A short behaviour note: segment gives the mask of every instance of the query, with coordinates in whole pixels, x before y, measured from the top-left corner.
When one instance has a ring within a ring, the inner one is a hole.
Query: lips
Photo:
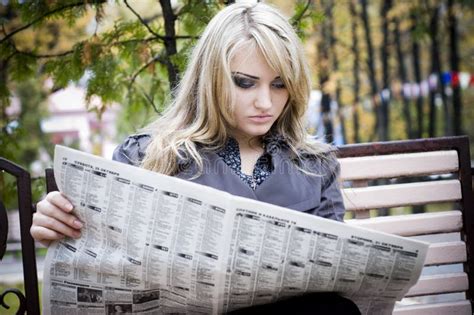
[[[255,115],[253,116],[249,116],[249,118],[251,121],[263,123],[272,120],[273,115]]]

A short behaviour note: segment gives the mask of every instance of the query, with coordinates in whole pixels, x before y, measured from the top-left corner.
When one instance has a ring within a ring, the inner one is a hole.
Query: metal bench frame
[[[25,295],[18,289],[8,289],[0,293],[0,306],[8,309],[9,307],[4,300],[6,295],[11,293],[16,295],[19,300],[19,308],[16,314],[22,314],[26,312],[29,314],[40,314],[36,260],[34,241],[30,233],[30,229],[32,222],[32,216],[35,210],[32,202],[31,183],[30,174],[23,168],[5,159],[0,158],[0,170],[8,173],[15,177],[17,182],[18,202],[20,221],[22,256],[23,271]],[[8,220],[4,205],[0,202],[0,261],[3,257],[7,248]]]

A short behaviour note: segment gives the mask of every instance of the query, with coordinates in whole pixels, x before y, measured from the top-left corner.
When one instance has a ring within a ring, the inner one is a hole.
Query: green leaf
[[[11,79],[18,81],[23,81],[35,75],[37,66],[36,62],[37,62],[36,58],[31,57],[23,54],[15,54],[10,60],[10,71]]]

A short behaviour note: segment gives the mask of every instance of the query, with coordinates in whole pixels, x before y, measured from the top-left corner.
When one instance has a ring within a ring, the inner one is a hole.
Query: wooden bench
[[[468,137],[451,137],[444,138],[351,145],[341,147],[338,154],[341,167],[341,181],[345,206],[354,219],[347,219],[347,223],[403,236],[417,238],[431,243],[421,278],[416,285],[412,287],[402,302],[397,304],[394,314],[400,315],[417,314],[472,314],[474,279],[473,255],[474,251],[474,209]],[[440,211],[415,214],[402,214],[383,217],[370,217],[377,209],[392,208],[394,212],[407,212],[410,205],[434,205]]]
[[[357,225],[408,237],[420,238],[432,243],[427,257],[425,269],[419,281],[396,308],[394,314],[400,315],[417,314],[472,314],[472,305],[474,293],[473,236],[474,228],[472,188],[468,137],[451,137],[447,138],[427,139],[341,146],[338,154],[341,165],[341,181],[346,209],[353,218],[346,220],[348,224]],[[377,209],[396,208],[391,211],[408,212],[404,207],[422,204],[436,204],[446,211],[415,214],[403,214],[386,217],[371,217]],[[46,173],[47,191],[57,190],[52,170],[48,169]],[[37,293],[26,293],[27,305],[38,305]],[[24,265],[26,258],[28,266],[36,261],[23,253]],[[22,242],[24,234],[24,215],[22,220]],[[26,225],[31,225],[31,216],[26,218]],[[24,277],[31,282],[31,272]],[[38,314],[33,309],[27,314]],[[29,209],[19,210],[28,213]]]

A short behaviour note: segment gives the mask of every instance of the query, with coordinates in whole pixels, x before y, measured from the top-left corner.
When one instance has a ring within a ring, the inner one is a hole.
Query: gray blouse
[[[225,159],[225,155],[221,152],[203,152],[203,171],[199,173],[197,167],[192,163],[184,162],[180,164],[180,170],[176,177],[212,187],[232,194],[265,202],[334,220],[342,221],[345,211],[342,197],[337,180],[339,172],[339,165],[336,159],[330,153],[324,160],[314,156],[306,155],[301,163],[304,168],[317,175],[309,175],[302,172],[296,165],[285,142],[280,139],[268,139],[265,148],[265,154],[268,154],[269,172],[261,182],[253,187],[240,177]],[[149,134],[138,134],[130,136],[120,145],[115,150],[113,156],[114,160],[128,164],[138,166],[144,157],[146,148],[151,139]]]

